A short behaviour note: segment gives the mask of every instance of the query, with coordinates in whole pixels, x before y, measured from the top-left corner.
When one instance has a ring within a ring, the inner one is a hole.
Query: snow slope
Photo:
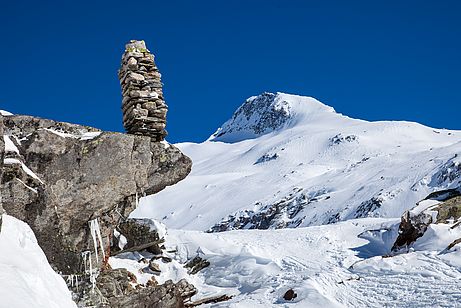
[[[450,249],[446,247],[461,237],[461,228],[456,221],[429,225],[425,234],[409,246],[406,253],[397,254],[391,250],[398,236],[400,218],[404,211],[414,208],[411,212],[428,211],[437,204],[430,200],[419,202],[435,191],[458,188],[461,184],[461,132],[430,128],[416,123],[390,121],[370,122],[348,118],[312,98],[278,93],[250,97],[207,141],[199,144],[184,143],[176,145],[193,160],[192,172],[185,180],[154,195],[141,198],[139,207],[131,216],[156,218],[168,226],[167,249],[175,252],[176,264],[183,264],[198,254],[212,264],[190,279],[202,290],[234,296],[230,301],[216,304],[211,307],[456,307],[461,300],[461,250],[458,243]],[[283,296],[291,288],[298,296],[292,301],[285,301]]]
[[[222,231],[236,229],[261,229],[321,225],[361,217],[398,217],[433,191],[458,186],[461,178],[461,132],[430,128],[416,123],[391,121],[369,122],[350,118],[335,112],[333,108],[325,105],[312,98],[280,93],[265,93],[259,96],[249,98],[224,125],[204,143],[184,143],[176,145],[193,160],[192,172],[185,180],[156,194],[141,199],[139,208],[131,216],[154,218],[175,229]]]
[[[461,251],[454,251],[445,255],[435,251],[417,251],[388,258],[380,256],[384,252],[389,252],[395,238],[399,219],[361,218],[329,225],[275,230],[239,230],[216,233],[206,233],[198,231],[169,230],[166,244],[168,249],[177,251],[177,260],[186,260],[198,255],[210,261],[211,265],[203,270],[195,277],[194,284],[207,286],[218,294],[229,294],[234,296],[231,300],[210,307],[396,307],[455,307],[461,300],[461,273],[459,269],[461,258]],[[283,294],[292,288],[298,296],[292,301],[283,300]]]
[[[64,280],[50,267],[45,255],[37,243],[36,239],[31,229],[27,224],[8,215],[4,214],[2,217],[2,223],[0,235],[0,308],[19,308],[42,307],[56,308],[77,307],[72,300],[71,295]]]

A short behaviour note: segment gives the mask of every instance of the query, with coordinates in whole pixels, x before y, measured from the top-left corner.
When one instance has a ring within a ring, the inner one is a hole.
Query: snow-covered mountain
[[[222,127],[201,144],[185,143],[176,145],[194,161],[191,174],[178,183],[190,171],[190,160],[167,142],[152,142],[146,137],[103,132],[75,125],[30,117],[5,115],[3,138],[3,183],[0,227],[0,307],[75,307],[71,295],[79,307],[176,307],[180,305],[206,307],[457,307],[461,299],[461,132],[431,128],[408,122],[370,122],[348,118],[312,98],[278,93],[266,93],[248,99]],[[78,258],[68,259],[67,250],[55,240],[56,232],[42,229],[50,225],[50,217],[56,217],[62,226],[71,226],[65,238],[84,239],[82,248],[74,248]],[[49,211],[50,215],[29,220],[31,207],[17,211],[29,203]],[[54,273],[46,259],[56,269],[56,265],[78,268],[60,276]],[[26,197],[48,196],[47,189],[62,198],[54,200],[42,198],[30,203]],[[155,194],[137,198],[144,193],[154,193],[166,185],[172,185]],[[84,210],[81,223],[75,223]],[[54,158],[64,163],[51,164]],[[71,175],[77,169],[79,176]]]
[[[370,217],[396,218],[400,216],[431,192],[459,186],[461,173],[461,132],[457,131],[430,128],[413,122],[393,121],[370,122],[350,118],[338,113],[332,108],[312,98],[280,93],[265,93],[247,99],[228,121],[203,143],[183,143],[176,145],[193,160],[192,172],[185,180],[156,194],[141,199],[140,206],[132,215],[136,217],[148,217],[158,219],[171,228],[179,229],[220,231],[238,229],[259,229],[309,226],[328,224],[355,218]]]
[[[141,198],[140,205],[131,216],[156,218],[169,226],[166,244],[168,249],[176,252],[177,258],[186,260],[197,255],[209,261],[211,265],[199,273],[197,279],[203,286],[235,297],[215,307],[274,307],[290,305],[297,307],[456,307],[461,299],[461,278],[459,268],[461,264],[460,190],[461,182],[461,132],[427,127],[416,123],[391,121],[371,122],[349,118],[312,98],[280,93],[265,93],[246,100],[230,119],[203,143],[184,143],[176,145],[193,160],[192,172],[186,179],[154,195]]]

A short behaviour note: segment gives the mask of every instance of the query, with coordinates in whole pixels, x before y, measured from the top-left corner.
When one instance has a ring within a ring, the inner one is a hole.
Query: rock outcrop
[[[402,215],[401,222],[399,226],[399,234],[392,248],[392,253],[397,253],[402,251],[406,251],[420,238],[425,234],[431,224],[443,224],[452,229],[458,228],[461,223],[461,189],[449,189],[446,190],[434,192],[418,203],[416,207],[409,211],[407,211]],[[457,244],[453,242],[453,246]],[[450,248],[449,244],[446,248]]]
[[[81,273],[83,266],[82,252],[91,251],[94,267],[103,264],[103,252],[108,255],[113,230],[135,207],[137,195],[156,193],[166,186],[176,183],[190,173],[191,161],[172,145],[152,141],[149,137],[99,131],[93,128],[41,119],[28,116],[9,116],[4,118],[5,134],[12,137],[20,153],[21,159],[10,159],[5,167],[1,185],[2,204],[7,213],[28,223],[34,231],[40,244],[52,266],[57,270],[65,274]],[[91,229],[100,228],[101,242],[96,238],[96,252]]]
[[[169,282],[159,285],[155,279],[146,284],[137,284],[135,275],[124,269],[112,269],[108,261],[109,257],[118,253],[147,250],[154,256],[151,262],[171,262],[171,258],[162,251],[166,248],[161,245],[165,232],[161,224],[147,219],[129,219],[129,215],[136,207],[141,196],[156,193],[169,185],[173,185],[188,175],[191,169],[191,160],[176,148],[164,141],[167,107],[163,99],[162,86],[153,55],[147,50],[143,41],[131,41],[127,44],[119,75],[123,91],[124,124],[128,134],[101,131],[94,128],[28,116],[0,115],[0,229],[1,232],[1,214],[5,212],[27,223],[32,229],[51,266],[66,280],[76,302],[83,307],[184,307],[184,300],[190,301],[190,297],[198,291],[186,281]]]
[[[107,300],[103,303],[98,304],[98,307],[105,308],[123,308],[127,307],[134,308],[146,308],[157,307],[180,308],[184,307],[183,300],[181,293],[181,289],[183,282],[175,284],[170,280],[161,285],[148,288],[134,289],[130,283],[130,273],[124,269],[115,270],[104,272],[98,278],[98,289],[103,290],[101,295]]]
[[[167,133],[165,129],[166,121],[167,106],[164,102],[161,79],[161,75],[154,61],[154,55],[150,53],[146,46],[144,41],[138,41],[132,40],[126,46],[125,53],[123,54],[121,67],[119,71],[119,77],[122,90],[123,102],[122,100],[123,119],[124,127],[129,134],[143,135],[152,137],[155,141],[159,141],[163,140]]]

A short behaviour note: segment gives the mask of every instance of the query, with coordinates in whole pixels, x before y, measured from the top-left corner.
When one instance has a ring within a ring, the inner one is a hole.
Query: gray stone
[[[202,270],[210,265],[210,262],[198,256],[195,257],[184,266],[189,269],[188,272],[190,274],[195,274]]]
[[[126,244],[123,249],[126,250],[133,248],[140,247],[145,247],[142,249],[147,249],[149,252],[154,253],[158,252],[159,248],[159,244],[164,241],[159,236],[158,232],[152,227],[153,223],[150,219],[140,219],[130,218],[125,221],[121,222],[117,227],[117,231],[123,235],[126,239]],[[120,250],[118,244],[119,243],[115,241],[115,237],[111,249],[112,252],[116,252]]]
[[[187,288],[183,282],[175,284],[170,280],[161,285],[157,285],[153,282],[149,283],[144,287],[134,289],[129,282],[133,282],[129,272],[123,269],[103,271],[97,279],[97,287],[101,296],[95,300],[85,302],[86,306],[93,305],[98,307],[117,308],[167,308],[184,307],[184,300],[182,295],[191,290],[191,287]]]
[[[105,132],[90,140],[60,136],[49,129],[79,136],[84,131],[98,131],[87,127],[26,116],[11,116],[4,118],[5,132],[24,139],[19,149],[26,165],[35,173],[40,180],[35,179],[14,166],[2,168],[4,172],[0,189],[3,200],[2,204],[7,213],[29,224],[34,232],[51,265],[59,271],[68,274],[72,274],[82,271],[82,251],[94,251],[88,223],[93,219],[98,218],[103,239],[104,249],[107,257],[110,250],[110,240],[113,229],[123,221],[135,207],[136,195],[152,194],[162,190],[165,186],[174,184],[190,173],[191,161],[173,146],[165,148],[163,144],[154,142],[148,137]],[[93,263],[100,267],[103,261],[100,254],[98,265],[93,254]],[[28,188],[15,179],[19,179],[35,190]]]
[[[166,123],[167,107],[163,99],[161,76],[154,62],[154,57],[146,47],[144,41],[137,41],[133,40],[128,43],[124,54],[122,57],[122,64],[118,74],[122,90],[122,101],[123,121],[125,129],[129,134],[142,135],[151,137],[155,141],[162,141],[167,134],[165,129],[165,125],[158,125],[158,123]],[[146,110],[150,118],[147,118],[144,110]],[[138,105],[142,103],[142,108]]]
[[[156,274],[162,273],[161,272],[160,267],[157,263],[156,264],[154,260],[150,260],[148,265],[149,269],[150,270]]]
[[[127,62],[127,65],[130,70],[134,70],[137,69],[137,63],[138,63],[137,61],[134,57],[130,57]]]

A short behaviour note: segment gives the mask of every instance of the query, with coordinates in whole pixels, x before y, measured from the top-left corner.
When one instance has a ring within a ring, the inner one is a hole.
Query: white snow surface
[[[176,281],[184,277],[199,289],[199,293],[192,300],[225,293],[233,296],[232,300],[204,307],[399,307],[455,307],[461,299],[461,273],[458,268],[461,261],[461,252],[454,251],[444,254],[432,250],[416,251],[388,258],[380,256],[389,250],[398,233],[384,230],[395,230],[400,219],[362,218],[328,225],[276,230],[239,230],[216,233],[205,233],[201,231],[179,230],[169,230],[166,243],[167,250],[176,251],[174,262],[165,264],[159,261],[162,272],[157,278],[160,282],[169,279]],[[138,282],[146,283],[152,274],[145,271],[146,264],[138,261],[144,256],[132,254],[109,259],[111,266],[129,268],[138,278]],[[208,260],[212,264],[195,275],[188,275],[181,265],[197,255]],[[298,296],[292,301],[283,300],[283,294],[292,288]],[[362,235],[373,232],[374,239]]]
[[[71,295],[63,279],[57,274],[53,270],[48,263],[45,255],[37,243],[36,239],[33,232],[27,224],[5,214],[2,217],[2,225],[0,233],[0,308],[22,308],[39,307],[56,308],[77,307],[72,300]]]
[[[45,130],[46,130],[64,138],[72,138],[82,140],[91,140],[99,136],[102,132],[94,132],[82,131],[78,134],[73,134],[54,129],[49,128],[45,128]]]
[[[396,238],[401,214],[408,209],[413,214],[430,211],[440,201],[423,199],[433,191],[459,187],[461,178],[461,132],[430,128],[416,123],[389,121],[370,122],[348,118],[312,98],[280,93],[265,93],[248,99],[227,122],[203,144],[184,143],[176,145],[193,160],[192,172],[186,179],[154,195],[141,198],[137,208],[130,217],[139,218],[166,239],[166,256],[173,258],[172,262],[155,261],[161,270],[160,274],[151,272],[147,267],[151,254],[144,252],[123,253],[108,259],[112,268],[126,268],[136,276],[138,284],[146,284],[153,275],[160,284],[170,279],[176,282],[184,278],[196,286],[199,291],[191,300],[222,294],[232,295],[232,300],[203,307],[457,307],[461,301],[461,243],[448,250],[447,246],[461,237],[461,227],[452,222],[430,225],[425,234],[410,247],[409,252],[389,257]],[[28,226],[4,214],[3,226],[0,240],[0,307],[74,307],[63,280],[50,269]],[[192,276],[183,265],[197,255],[209,261],[211,265]],[[291,288],[298,296],[292,301],[283,300],[283,294]],[[205,233],[215,225],[225,232]],[[271,220],[265,220],[276,211],[277,215]],[[22,163],[8,158],[7,163]],[[61,137],[84,138],[75,135]],[[96,247],[97,229],[94,225]],[[255,228],[269,230],[247,230]]]
[[[12,113],[4,110],[0,110],[0,114],[3,116],[9,116],[14,115]]]
[[[461,227],[452,222],[445,224],[431,224],[424,235],[411,245],[409,252],[389,257],[396,239],[401,215],[408,209],[413,215],[425,211],[430,214],[431,208],[440,203],[436,200],[423,200],[430,192],[461,187],[461,131],[430,128],[413,122],[389,121],[371,122],[353,119],[337,113],[331,108],[311,98],[279,93],[265,93],[257,97],[250,97],[221,128],[203,143],[182,143],[176,145],[193,160],[192,172],[186,179],[154,195],[141,198],[139,206],[131,217],[161,220],[169,229],[166,238],[167,250],[176,251],[172,267],[164,272],[174,281],[185,277],[202,291],[192,299],[209,295],[224,294],[233,295],[232,300],[207,307],[456,307],[461,300],[461,243],[448,250],[447,246],[461,237]],[[207,259],[212,264],[195,275],[189,275],[176,268],[197,255]],[[284,301],[283,294],[292,288],[298,296],[292,301]],[[214,226],[218,226],[219,233],[204,233]],[[275,212],[275,220],[264,221]],[[132,263],[134,273],[139,265]],[[269,230],[247,230],[256,228]]]
[[[15,153],[19,155],[20,154],[18,149],[11,139],[8,135],[4,135],[3,138],[4,138],[5,148],[5,152],[11,152]]]
[[[225,223],[236,218],[254,217],[280,202],[289,204],[287,212],[282,214],[271,227],[298,227],[323,224],[361,217],[399,217],[432,191],[460,186],[461,176],[460,158],[461,150],[461,132],[442,129],[433,129],[413,122],[391,121],[371,122],[349,118],[312,98],[280,93],[270,95],[266,94],[248,99],[222,127],[204,143],[181,143],[176,145],[193,160],[192,172],[186,179],[154,195],[141,198],[139,207],[131,216],[154,218],[166,224],[169,228],[193,230],[206,230],[221,222]],[[242,228],[254,228],[250,223]],[[233,225],[227,229],[235,229],[239,227]],[[271,117],[283,118],[278,120]]]

